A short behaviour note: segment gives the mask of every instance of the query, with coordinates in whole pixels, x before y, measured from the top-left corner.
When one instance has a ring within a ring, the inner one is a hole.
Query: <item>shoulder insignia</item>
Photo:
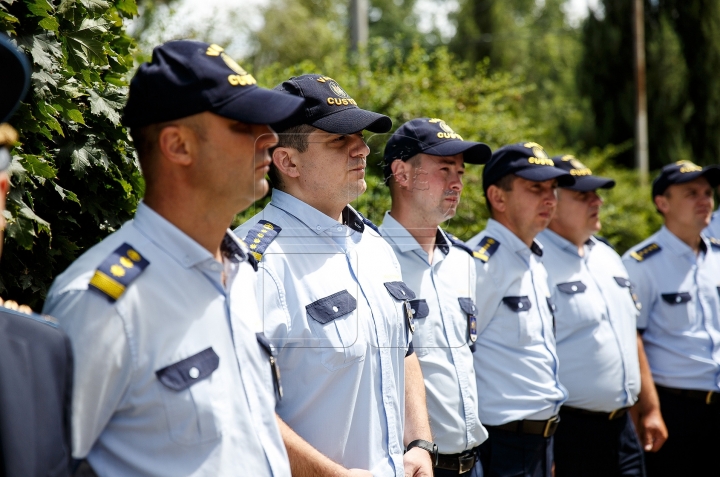
[[[366,225],[375,231],[379,235],[381,235],[379,229],[373,222],[366,218],[363,214],[356,210],[355,212],[365,225]],[[349,207],[345,209],[349,211]]]
[[[250,250],[250,254],[259,262],[261,261],[264,253],[268,247],[275,239],[281,231],[281,227],[265,220],[260,220],[248,233],[243,240],[247,245]]]
[[[630,256],[637,261],[640,262],[653,255],[661,251],[661,247],[656,243],[652,243],[638,250],[631,252]]]
[[[484,263],[487,263],[492,255],[493,255],[498,248],[501,243],[496,240],[486,235],[481,241],[476,248],[472,251],[473,256],[478,259]]]
[[[464,242],[455,236],[446,232],[446,236],[447,236],[452,246],[454,246],[464,251],[472,256],[474,255],[472,249]]]
[[[712,247],[715,248],[720,249],[720,239],[713,237],[709,237],[708,239]]]
[[[98,268],[88,284],[106,295],[113,301],[117,300],[125,291],[127,287],[139,276],[150,263],[149,261],[144,258],[129,244],[124,243],[106,258]]]

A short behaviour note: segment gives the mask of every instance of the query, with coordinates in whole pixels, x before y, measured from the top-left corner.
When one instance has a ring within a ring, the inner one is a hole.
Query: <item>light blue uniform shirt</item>
[[[550,296],[547,273],[541,261],[542,247],[535,242],[532,250],[507,228],[491,218],[485,230],[471,239],[468,244],[474,251],[486,236],[499,244],[486,263],[477,258],[477,276],[478,336],[474,358],[479,400],[479,416],[484,425],[495,426],[522,419],[543,420],[554,417],[567,397],[567,391],[560,383],[552,314],[549,301]]]
[[[422,368],[426,389],[427,404],[433,438],[441,454],[455,454],[474,448],[487,439],[487,433],[477,416],[477,392],[469,332],[468,314],[461,306],[461,302],[467,308],[470,303],[458,299],[475,301],[475,266],[473,257],[465,251],[452,245],[442,230],[438,228],[432,264],[428,263],[428,255],[413,236],[387,212],[380,230],[397,255],[402,270],[403,280],[419,296],[413,303],[415,330],[413,334],[413,347]],[[468,309],[476,317],[478,310]]]
[[[709,391],[720,391],[720,287],[720,250],[703,236],[704,249],[697,256],[691,248],[664,227],[658,232],[626,253],[623,259],[642,306],[637,325],[639,329],[645,330],[642,336],[646,353],[655,383],[668,387]],[[654,248],[650,253],[643,252],[650,244],[656,244],[659,250]],[[640,261],[633,257],[640,256]]]
[[[710,224],[708,226],[704,231],[704,234],[709,237],[712,237],[720,239],[720,210],[716,210],[712,215]]]
[[[269,359],[243,320],[259,320],[255,292],[256,274],[246,259],[246,250],[228,230],[223,250],[230,253],[221,265],[211,253],[141,202],[134,219],[82,255],[52,285],[43,311],[56,317],[71,340],[75,358],[72,434],[74,458],[86,457],[99,476],[144,475],[176,477],[233,475],[290,476],[289,464],[274,413],[275,399]],[[115,301],[89,284],[100,264],[125,242],[150,263]],[[225,271],[225,286],[220,276]]]
[[[279,233],[261,257],[258,296],[262,309],[264,332],[277,348],[285,396],[276,409],[278,414],[293,430],[326,456],[345,467],[371,470],[375,476],[404,476],[403,457],[403,438],[405,403],[405,376],[404,359],[410,343],[403,301],[392,296],[385,284],[402,281],[400,266],[391,248],[376,231],[363,223],[362,218],[349,205],[344,212],[344,225],[292,196],[275,188],[270,205],[234,232],[243,238],[261,220],[269,221]],[[327,311],[318,313],[318,306]]]
[[[538,234],[538,239],[543,245],[543,263],[547,270],[555,306],[557,352],[561,363],[560,378],[569,395],[566,405],[593,411],[610,412],[636,403],[641,384],[638,356],[636,323],[638,310],[632,297],[629,277],[620,257],[612,248],[591,237],[584,246],[584,257],[579,256],[577,246],[549,229]]]

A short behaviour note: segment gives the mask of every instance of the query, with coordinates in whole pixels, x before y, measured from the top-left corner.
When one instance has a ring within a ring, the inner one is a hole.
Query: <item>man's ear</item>
[[[497,186],[493,184],[488,187],[486,194],[486,200],[491,204],[493,211],[501,212],[505,212],[507,205],[507,200],[506,191]]]
[[[189,166],[193,161],[193,157],[196,151],[198,143],[195,131],[188,127],[181,124],[179,125],[170,125],[163,128],[158,134],[158,146],[162,156],[167,160],[178,165]]]
[[[292,178],[297,178],[300,174],[298,163],[299,154],[296,149],[287,147],[278,147],[273,151],[272,158],[273,164],[282,175]]]
[[[401,188],[406,189],[410,189],[411,183],[410,185],[411,167],[409,163],[400,159],[395,159],[391,164],[391,169],[392,175],[395,181]]]
[[[656,208],[660,213],[664,215],[668,212],[669,208],[669,203],[667,197],[664,195],[658,195],[653,198]]]

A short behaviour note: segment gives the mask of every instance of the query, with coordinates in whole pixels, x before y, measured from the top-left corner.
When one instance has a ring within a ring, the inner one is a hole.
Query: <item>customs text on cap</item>
[[[609,189],[614,187],[616,183],[613,179],[592,175],[592,170],[586,166],[572,155],[559,155],[552,158],[556,167],[566,171],[572,175],[575,179],[575,184],[568,186],[564,186],[566,189],[583,192],[595,191],[597,189]]]
[[[555,163],[548,156],[543,147],[534,142],[527,142],[503,146],[495,151],[483,171],[483,188],[486,192],[488,187],[509,174],[513,174],[530,181],[540,182],[557,178],[559,187],[572,186],[575,182],[575,177],[565,170],[555,167]]]
[[[466,141],[441,119],[437,118],[417,118],[407,122],[395,131],[386,144],[384,155],[384,174],[386,179],[392,174],[391,165],[396,159],[405,161],[420,153],[436,156],[452,156],[462,153],[464,162],[470,164],[485,164],[490,160],[492,151],[485,143]]]
[[[381,114],[361,109],[357,106],[357,102],[333,79],[327,76],[312,74],[307,74],[294,77],[275,87],[275,91],[281,91],[290,95],[305,98],[305,105],[296,114],[286,120],[272,125],[276,131],[281,132],[298,125],[305,124],[333,134],[353,134],[366,130],[377,133],[384,133],[389,131],[393,125],[390,118]]]
[[[211,112],[224,117],[251,124],[270,124],[284,120],[302,106],[304,100],[256,86],[256,79],[239,65],[218,45],[188,40],[169,41],[154,49],[151,62],[142,64],[131,81],[128,101],[124,109],[123,124],[130,128],[165,122],[205,112]]]
[[[652,187],[652,197],[662,195],[669,186],[676,184],[689,182],[701,176],[705,177],[713,189],[720,184],[720,167],[716,165],[711,165],[703,168],[687,160],[681,160],[663,167],[660,174],[653,180]]]

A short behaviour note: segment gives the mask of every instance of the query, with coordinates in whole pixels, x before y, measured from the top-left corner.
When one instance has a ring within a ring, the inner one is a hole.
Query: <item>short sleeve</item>
[[[78,460],[86,457],[120,405],[129,385],[134,366],[123,320],[115,307],[104,297],[89,290],[76,290],[48,297],[43,312],[57,318],[61,327],[67,334],[70,340],[74,356],[74,387],[72,395],[72,456]]]
[[[494,316],[502,298],[502,291],[497,287],[496,283],[489,270],[489,264],[483,262],[479,260],[475,260],[476,268],[476,285],[475,290],[477,310],[478,308],[477,324],[478,334],[482,333]]]
[[[270,339],[277,348],[283,348],[289,335],[291,327],[291,317],[287,307],[286,295],[283,283],[274,273],[261,265],[258,272],[259,273],[256,290],[257,290],[257,301],[259,308],[260,318],[263,324],[263,332],[266,338]]]

